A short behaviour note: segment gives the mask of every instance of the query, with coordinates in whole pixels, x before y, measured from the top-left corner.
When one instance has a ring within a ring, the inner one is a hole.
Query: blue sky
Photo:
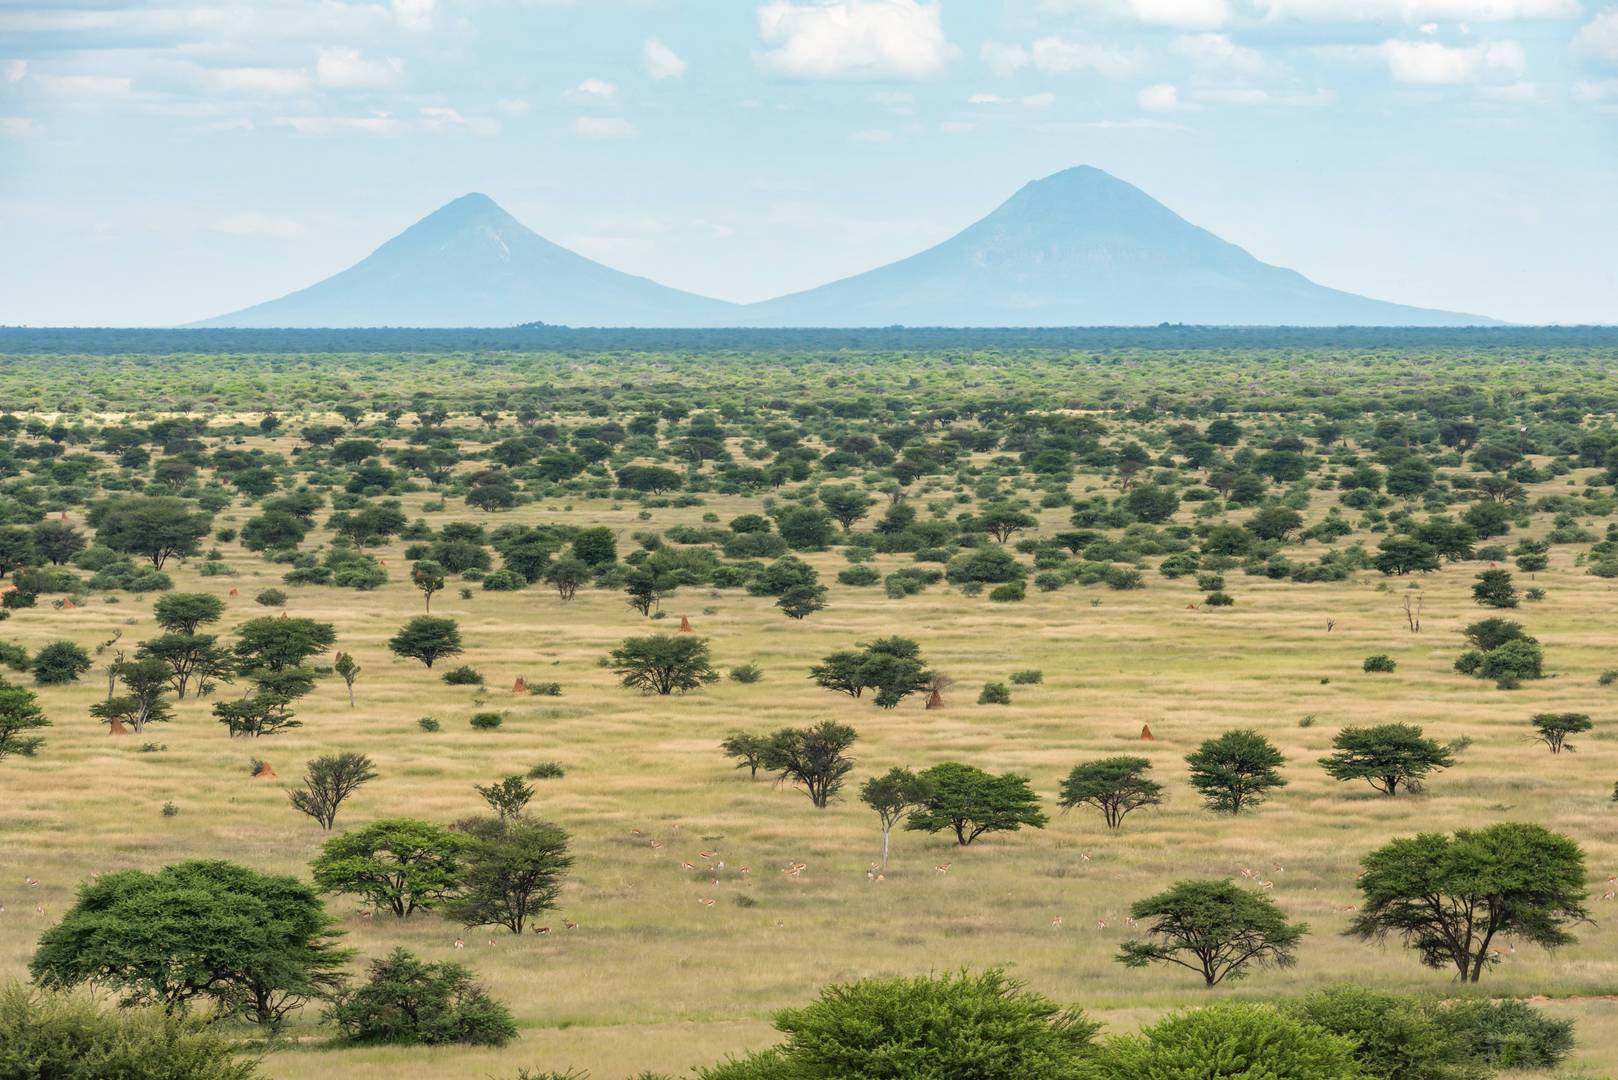
[[[1078,163],[1104,167],[1257,256],[1366,295],[1529,322],[1618,321],[1618,4],[1596,0],[360,0],[0,0],[0,323],[162,325],[200,318],[285,293],[345,267],[436,206],[468,191],[484,191],[539,233],[610,265],[695,291],[744,302],[814,285],[917,251],[985,214],[1026,181]]]

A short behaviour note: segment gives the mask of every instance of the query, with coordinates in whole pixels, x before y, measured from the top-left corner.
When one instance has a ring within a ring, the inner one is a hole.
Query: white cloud
[[[1172,52],[1200,67],[1228,77],[1254,78],[1273,73],[1276,67],[1260,50],[1236,44],[1228,34],[1216,33],[1203,33],[1180,36],[1169,45]]]
[[[851,133],[850,138],[854,141],[869,144],[884,144],[891,143],[894,137],[891,131],[883,129],[865,129]]]
[[[1055,101],[1055,94],[1048,91],[1019,97],[1009,97],[991,94],[975,94],[968,98],[968,104],[981,105],[1015,106],[1032,109],[1042,109],[1050,107]]]
[[[1168,112],[1176,110],[1180,105],[1178,91],[1175,85],[1166,83],[1147,86],[1138,92],[1136,98],[1139,107],[1147,111]]]
[[[1516,75],[1525,68],[1525,57],[1521,46],[1512,40],[1467,47],[1453,47],[1434,42],[1390,40],[1375,48],[1374,52],[1386,61],[1391,75],[1398,82],[1419,85],[1451,85],[1471,82],[1490,74]]]
[[[1542,102],[1545,98],[1542,88],[1536,83],[1525,81],[1521,81],[1505,84],[1479,87],[1478,92],[1479,96],[1489,100],[1517,104],[1530,104]]]
[[[205,82],[214,90],[227,93],[241,93],[271,96],[280,96],[301,93],[309,89],[311,84],[309,74],[302,69],[258,67],[211,69],[204,73]]]
[[[647,74],[655,80],[683,77],[688,69],[686,61],[666,45],[656,38],[647,38],[643,45],[643,62]]]
[[[579,117],[574,122],[574,132],[580,137],[599,140],[629,138],[637,134],[636,130],[630,122],[620,117]]]
[[[1401,20],[1414,23],[1429,20],[1488,22],[1547,19],[1563,19],[1577,17],[1582,10],[1579,0],[1259,0],[1259,9],[1270,19],[1347,22]]]
[[[8,82],[20,81],[27,73],[28,61],[20,59],[12,59],[4,62],[4,79]]]
[[[399,58],[367,59],[357,49],[345,47],[320,49],[316,66],[316,75],[321,85],[338,88],[372,88],[389,86],[396,82],[403,70],[403,63]]]
[[[1618,100],[1618,79],[1607,79],[1603,80],[1582,80],[1574,83],[1572,93],[1575,100],[1587,103]]]
[[[398,23],[407,29],[416,30],[423,30],[431,25],[437,0],[391,0],[391,10]]]
[[[978,128],[975,123],[962,121],[947,121],[939,123],[939,130],[945,135],[960,136],[969,134]]]
[[[0,137],[9,138],[23,138],[36,136],[43,133],[43,127],[31,118],[23,117],[0,117]]]
[[[1232,15],[1228,0],[1128,0],[1128,9],[1135,19],[1145,23],[1190,30],[1215,28],[1224,25]]]
[[[1607,63],[1618,65],[1618,8],[1599,15],[1579,30],[1573,41],[1575,51]]]
[[[483,117],[466,117],[454,108],[446,106],[423,106],[419,110],[423,130],[435,134],[465,133],[482,136],[491,136],[499,133],[500,127],[498,121]]]
[[[986,66],[996,75],[1003,78],[1009,77],[1029,64],[1030,58],[1028,50],[1019,45],[986,40],[980,48],[980,57]]]
[[[270,215],[250,211],[227,216],[214,223],[214,230],[233,235],[254,235],[281,238],[291,238],[301,235],[305,230],[301,222],[289,217]]]
[[[385,112],[380,112],[367,116],[285,116],[274,118],[274,126],[288,128],[299,134],[315,136],[328,136],[355,133],[390,135],[402,133],[404,126],[398,119]]]
[[[30,79],[41,91],[50,96],[73,100],[96,100],[127,97],[131,88],[131,79],[124,77],[81,75],[35,75]]]
[[[944,35],[939,4],[908,0],[815,0],[799,3],[788,0],[772,0],[756,9],[760,39],[772,48],[761,57],[763,64],[776,72],[798,78],[924,78],[939,73],[957,52]]]
[[[616,97],[618,89],[616,85],[610,82],[595,78],[587,78],[566,93],[568,100],[580,103],[601,103],[611,101]]]
[[[1069,41],[1052,36],[1035,41],[1031,51],[1032,61],[1035,67],[1048,73],[1064,73],[1080,71],[1092,71],[1107,78],[1121,78],[1132,72],[1138,65],[1136,54],[1114,47],[1078,41]]]
[[[528,101],[518,99],[502,99],[495,103],[494,110],[503,115],[514,116],[525,115],[532,109]]]
[[[1336,94],[1328,89],[1306,94],[1281,94],[1258,88],[1235,87],[1231,88],[1210,88],[1194,90],[1192,97],[1200,104],[1220,106],[1277,107],[1309,107],[1335,104]]]

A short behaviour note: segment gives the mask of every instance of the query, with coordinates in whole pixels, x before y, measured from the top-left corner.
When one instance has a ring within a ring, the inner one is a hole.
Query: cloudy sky
[[[1618,0],[353,0],[0,0],[0,323],[162,325],[199,318],[279,295],[343,268],[442,202],[482,190],[539,233],[611,265],[698,292],[744,302],[818,284],[919,250],[986,213],[1026,181],[1075,164],[1094,164],[1136,184],[1199,225],[1325,284],[1399,301],[1532,322],[1618,321]]]

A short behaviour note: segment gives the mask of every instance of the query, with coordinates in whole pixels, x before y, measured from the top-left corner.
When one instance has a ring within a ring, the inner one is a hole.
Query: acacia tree
[[[667,695],[687,692],[718,680],[719,676],[712,666],[707,639],[688,635],[661,634],[628,638],[609,654],[608,661],[624,686],[650,694]]]
[[[226,606],[219,597],[205,593],[175,593],[164,594],[154,603],[154,616],[159,626],[171,634],[195,635],[200,625],[215,623],[221,618]]]
[[[12,755],[24,757],[34,756],[45,741],[43,737],[30,733],[51,725],[38,704],[36,695],[23,687],[14,686],[0,677],[0,761]]]
[[[780,774],[780,779],[802,787],[814,806],[823,809],[840,790],[853,764],[846,751],[859,738],[853,728],[831,721],[824,721],[812,727],[799,729],[784,728],[770,736],[762,758],[763,768]]]
[[[339,651],[334,658],[333,670],[345,683],[351,708],[355,706],[354,693],[354,684],[362,670],[350,653]]]
[[[419,660],[430,670],[436,661],[461,654],[464,650],[457,623],[453,619],[423,615],[412,618],[398,633],[387,642],[389,649],[398,657]]]
[[[582,560],[570,555],[564,555],[549,564],[544,571],[544,579],[557,589],[560,600],[571,601],[576,594],[578,588],[590,580],[590,567]]]
[[[328,839],[312,864],[314,882],[322,891],[356,895],[375,907],[389,910],[402,919],[417,911],[430,909],[456,893],[461,883],[465,855],[471,841],[466,836],[420,820],[391,817]]]
[[[1333,740],[1335,752],[1319,761],[1328,774],[1338,781],[1366,780],[1374,789],[1392,797],[1402,785],[1408,792],[1420,792],[1428,773],[1454,765],[1454,756],[1446,746],[1424,736],[1421,727],[1405,724],[1386,724],[1366,728],[1352,727],[1342,729]]]
[[[750,768],[750,779],[756,779],[759,768],[763,765],[765,750],[768,744],[767,737],[745,732],[735,732],[725,738],[719,745],[726,756],[738,759],[735,768]]]
[[[567,850],[568,834],[553,824],[531,819],[519,813],[512,816],[474,818],[458,823],[457,831],[470,839],[460,889],[445,905],[445,914],[467,926],[500,925],[520,935],[528,919],[555,907],[566,873],[573,861]]]
[[[478,793],[495,813],[501,823],[506,823],[521,815],[535,793],[534,786],[527,784],[520,775],[510,775],[495,783],[487,785],[473,785]]]
[[[817,491],[822,505],[839,523],[845,531],[849,530],[855,522],[866,516],[876,500],[857,488],[847,485],[839,486],[823,486]]]
[[[167,496],[128,495],[109,500],[94,507],[89,516],[89,522],[97,531],[97,542],[115,551],[148,558],[159,571],[170,557],[184,559],[199,553],[201,540],[211,529],[211,518],[188,500]]]
[[[827,655],[821,663],[811,667],[809,677],[821,687],[859,699],[867,689],[875,691],[874,702],[882,708],[895,708],[904,698],[929,686],[932,675],[925,666],[915,641],[897,635],[857,644],[856,650],[843,650]]]
[[[918,777],[926,790],[922,807],[910,814],[906,822],[907,829],[934,833],[951,829],[961,847],[970,844],[987,832],[1016,831],[1025,826],[1043,828],[1048,819],[1027,779],[1012,773],[994,775],[976,767],[956,762],[946,762],[923,771]]]
[[[1190,782],[1204,797],[1206,804],[1215,811],[1235,814],[1264,800],[1270,790],[1286,785],[1278,770],[1285,759],[1261,734],[1249,729],[1237,729],[1205,742],[1185,759],[1190,767]]]
[[[325,755],[307,762],[303,789],[288,791],[289,802],[294,808],[316,820],[324,830],[331,830],[340,805],[359,788],[377,777],[372,761],[366,755],[350,752],[333,755]]]
[[[136,652],[137,659],[158,661],[167,666],[170,683],[178,698],[184,699],[193,686],[199,697],[209,694],[219,682],[232,682],[236,669],[231,653],[219,644],[215,635],[178,632],[171,632],[138,645]]]
[[[1162,804],[1164,787],[1148,777],[1151,765],[1148,759],[1135,756],[1117,756],[1075,766],[1061,786],[1059,801],[1065,812],[1079,805],[1090,805],[1101,811],[1108,828],[1117,829],[1127,814],[1139,808]]]
[[[173,1012],[201,999],[212,1002],[222,1017],[239,1017],[273,1029],[308,999],[326,997],[341,985],[342,969],[350,953],[336,946],[339,935],[312,888],[290,876],[262,874],[226,861],[189,861],[152,873],[134,870],[111,873],[81,885],[75,904],[57,925],[46,931],[29,966],[35,981],[50,988],[88,984],[118,992],[124,1005],[156,1005]]]
[[[1363,897],[1359,912],[1345,933],[1366,940],[1381,940],[1394,933],[1431,968],[1454,967],[1461,982],[1478,982],[1484,969],[1499,958],[1490,949],[1495,938],[1503,934],[1551,949],[1576,941],[1566,927],[1589,919],[1583,851],[1571,838],[1528,823],[1502,823],[1479,830],[1458,830],[1452,837],[1431,832],[1396,840],[1364,856],[1358,885]]]
[[[1143,968],[1153,963],[1172,963],[1200,973],[1209,987],[1246,977],[1250,966],[1290,967],[1295,961],[1295,947],[1308,930],[1307,924],[1289,924],[1278,907],[1266,897],[1224,879],[1179,881],[1167,891],[1132,904],[1131,917],[1143,924],[1147,939],[1124,941],[1117,959],[1128,967]]]
[[[430,614],[431,596],[446,587],[446,572],[443,566],[435,560],[423,559],[413,565],[411,575],[412,584],[424,595],[426,613]]]
[[[923,805],[927,796],[927,785],[911,769],[895,767],[881,776],[869,778],[861,787],[860,799],[878,814],[881,823],[883,844],[881,867],[885,873],[889,860],[891,831],[898,822]]]
[[[1563,751],[1574,752],[1575,748],[1565,741],[1569,735],[1581,733],[1591,730],[1593,724],[1588,714],[1570,713],[1543,713],[1534,715],[1531,721],[1536,740],[1544,743],[1554,755]]]
[[[165,697],[170,684],[170,668],[156,659],[141,659],[119,665],[117,676],[127,691],[91,705],[89,711],[93,718],[110,725],[123,723],[138,734],[143,733],[147,724],[173,720],[173,713]]]

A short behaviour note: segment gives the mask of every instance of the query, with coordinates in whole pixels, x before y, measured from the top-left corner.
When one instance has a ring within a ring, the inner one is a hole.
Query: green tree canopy
[[[1334,753],[1320,760],[1327,774],[1340,781],[1365,780],[1375,789],[1392,797],[1402,785],[1407,791],[1419,792],[1430,772],[1451,767],[1454,763],[1453,754],[1446,746],[1424,736],[1421,727],[1405,724],[1385,724],[1365,728],[1353,727],[1344,728],[1333,738]]]
[[[1278,770],[1285,760],[1265,737],[1250,729],[1237,729],[1205,742],[1185,759],[1190,767],[1190,784],[1200,792],[1210,809],[1234,814],[1263,801],[1270,791],[1287,783]]]
[[[1209,987],[1245,977],[1254,966],[1291,966],[1295,961],[1295,947],[1308,930],[1307,924],[1289,924],[1280,909],[1267,897],[1227,880],[1187,880],[1131,906],[1131,916],[1142,924],[1146,938],[1126,941],[1116,959],[1128,966],[1139,968],[1155,963],[1172,963],[1199,973]]]
[[[311,866],[316,885],[323,891],[354,895],[376,908],[389,910],[403,919],[419,909],[430,909],[453,895],[461,888],[468,837],[427,822],[408,818],[388,818],[328,839]]]
[[[946,762],[922,771],[918,776],[925,789],[925,799],[920,809],[910,814],[906,822],[906,829],[936,833],[947,829],[953,832],[959,845],[969,845],[986,832],[1018,831],[1024,826],[1043,828],[1049,818],[1040,808],[1039,799],[1026,778],[1012,773],[992,774],[976,767],[956,762]]]
[[[1077,765],[1062,783],[1059,798],[1060,804],[1065,811],[1085,804],[1100,810],[1109,828],[1118,828],[1126,815],[1137,809],[1161,804],[1164,797],[1163,786],[1147,777],[1152,767],[1148,759],[1136,756],[1117,756]]]

